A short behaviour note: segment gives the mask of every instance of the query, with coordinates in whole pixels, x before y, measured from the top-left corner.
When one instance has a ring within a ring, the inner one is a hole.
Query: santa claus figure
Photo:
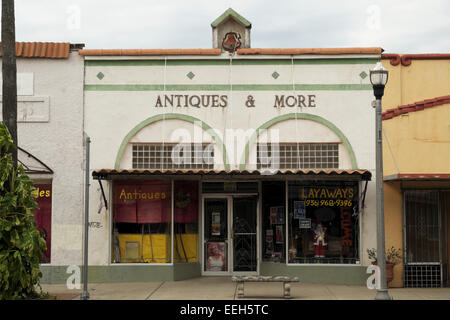
[[[325,256],[325,246],[327,246],[327,238],[326,229],[320,222],[316,227],[314,231],[314,237],[313,237],[315,249],[315,257],[318,258],[324,258]]]

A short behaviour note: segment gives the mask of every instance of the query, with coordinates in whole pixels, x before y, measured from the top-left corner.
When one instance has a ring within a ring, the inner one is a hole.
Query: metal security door
[[[441,208],[439,192],[435,191],[408,191],[404,192],[404,278],[404,287],[441,287],[443,283],[443,258],[442,253],[443,245],[442,240],[443,235],[442,224]]]
[[[257,272],[257,197],[247,197],[233,197],[233,223],[232,227],[233,259],[233,272],[248,272],[253,273]]]

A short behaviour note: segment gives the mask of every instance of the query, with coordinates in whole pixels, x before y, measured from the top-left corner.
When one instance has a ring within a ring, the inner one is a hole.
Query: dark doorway
[[[233,265],[233,271],[246,272],[253,272],[257,271],[257,197],[234,197],[233,200]]]

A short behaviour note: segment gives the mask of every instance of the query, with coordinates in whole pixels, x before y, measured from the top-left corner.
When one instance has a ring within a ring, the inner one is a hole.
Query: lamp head
[[[384,93],[384,88],[388,80],[388,71],[382,66],[381,62],[378,62],[373,70],[370,70],[370,81],[372,85],[374,90],[374,94],[377,99],[381,99]]]

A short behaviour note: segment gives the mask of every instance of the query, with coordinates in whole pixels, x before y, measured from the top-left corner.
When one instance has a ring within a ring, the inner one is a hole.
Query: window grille
[[[442,269],[441,253],[443,252],[442,229],[441,203],[440,196],[438,191],[415,190],[406,190],[404,193],[404,231],[404,287],[441,287],[444,279]]]
[[[339,167],[339,163],[338,144],[330,143],[303,143],[299,144],[295,143],[288,143],[276,144],[270,143],[264,144],[257,144],[257,169],[331,169]]]
[[[417,288],[432,288],[441,287],[441,264],[423,264],[411,265],[406,264],[404,267],[404,287]]]
[[[214,169],[214,144],[137,144],[132,146],[132,168],[135,169]]]

